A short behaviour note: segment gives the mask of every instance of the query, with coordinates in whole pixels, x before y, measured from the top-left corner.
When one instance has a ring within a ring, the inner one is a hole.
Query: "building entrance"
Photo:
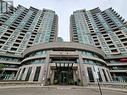
[[[54,84],[61,85],[73,85],[74,84],[73,71],[72,67],[57,67],[55,70],[54,83]]]

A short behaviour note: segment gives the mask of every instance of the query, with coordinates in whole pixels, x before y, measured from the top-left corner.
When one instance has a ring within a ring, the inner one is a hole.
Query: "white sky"
[[[14,5],[17,6],[19,4],[24,6],[25,7],[29,8],[30,6],[40,9],[46,8],[49,9],[54,10],[59,17],[59,27],[58,36],[62,37],[65,41],[69,41],[70,37],[69,39],[69,20],[70,16],[73,12],[73,11],[81,9],[88,9],[86,10],[92,9],[98,7],[100,7],[101,10],[104,10],[110,7],[114,8],[121,16],[127,20],[127,0],[12,0],[14,1]]]

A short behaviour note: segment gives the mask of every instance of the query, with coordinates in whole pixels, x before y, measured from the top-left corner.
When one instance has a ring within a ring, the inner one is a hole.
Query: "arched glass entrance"
[[[77,56],[75,57],[53,57],[49,60],[51,60],[50,66],[51,70],[52,74],[51,72],[51,78],[50,76],[51,80],[51,84],[58,85],[75,85],[78,78],[78,75],[76,75],[76,72],[78,68],[77,58],[78,60]]]

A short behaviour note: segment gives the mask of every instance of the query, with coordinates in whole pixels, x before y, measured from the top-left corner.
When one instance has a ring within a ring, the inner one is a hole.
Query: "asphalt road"
[[[0,89],[0,95],[100,95],[99,91],[98,90],[98,89],[85,88],[81,89],[83,88],[79,89],[81,88],[77,89],[73,89],[67,88],[68,89],[64,88],[59,87],[55,88],[10,88]],[[104,95],[127,95],[127,92],[118,91],[108,90],[102,90],[103,94]]]

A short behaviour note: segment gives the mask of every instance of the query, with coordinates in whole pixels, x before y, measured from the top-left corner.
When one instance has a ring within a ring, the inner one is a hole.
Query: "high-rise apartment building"
[[[20,5],[16,8],[14,8],[12,12],[3,12],[0,16],[0,63],[3,63],[5,67],[6,75],[7,78],[10,74],[18,72],[17,71],[19,66],[21,66],[20,62],[22,58],[21,55],[22,52],[27,48],[41,43],[54,42],[57,40],[57,32],[58,22],[58,18],[54,11],[46,9],[41,10],[31,7],[28,9]]]
[[[98,8],[94,8],[96,9],[88,10],[88,11],[84,9],[82,10],[78,10],[74,12],[73,13],[70,18],[70,38],[71,42],[74,42],[86,44],[90,44],[104,51],[107,57],[106,59],[108,62],[108,66],[110,69],[110,71],[114,80],[125,81],[127,80],[127,30],[126,23],[124,23],[124,20],[114,9],[110,8],[103,11],[102,11]]]
[[[57,35],[57,16],[54,11],[48,10],[47,9],[39,10],[32,7],[28,8],[30,9],[24,8],[25,7],[19,5],[14,11],[14,13],[9,13],[11,14],[6,13],[2,15],[1,14],[0,21],[0,51],[2,52],[6,52],[11,53],[20,54],[27,48],[33,45],[40,44],[38,43],[52,42],[56,41]]]
[[[4,80],[12,79],[33,82],[40,82],[44,85],[61,84],[85,85],[90,82],[94,82],[96,83],[97,81],[104,82],[111,82],[112,80],[109,70],[107,67],[107,63],[105,60],[105,56],[104,52],[95,47],[94,47],[90,45],[70,42],[63,42],[62,38],[58,37],[57,36],[58,23],[58,18],[54,11],[48,10],[47,9],[39,10],[35,8],[31,7],[29,9],[25,8],[24,7],[19,5],[13,12],[14,13],[3,13],[0,18],[0,38],[0,51],[1,49],[0,58],[0,63],[4,64],[4,68],[0,71],[0,77]]]

